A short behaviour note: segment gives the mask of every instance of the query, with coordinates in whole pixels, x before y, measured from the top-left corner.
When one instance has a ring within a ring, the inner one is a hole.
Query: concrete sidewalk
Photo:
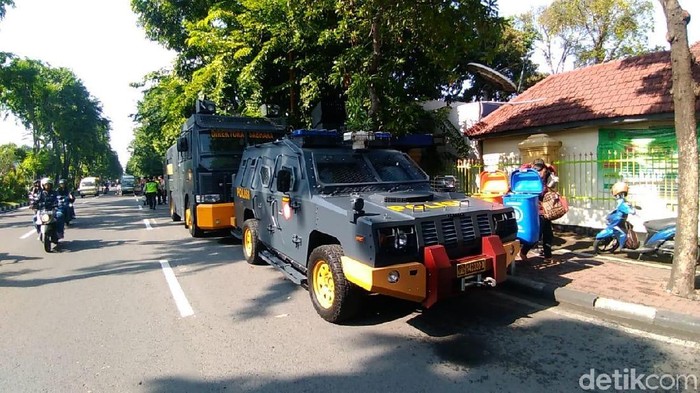
[[[516,262],[515,274],[509,277],[508,286],[546,299],[598,311],[618,317],[694,335],[700,338],[700,291],[696,291],[694,299],[681,298],[670,294],[665,289],[670,277],[670,260],[645,262],[636,260],[637,256],[633,254],[618,253],[613,255],[592,255],[592,238],[582,235],[568,233],[559,236],[558,245],[554,247],[555,261],[546,264],[536,251],[531,251],[527,263]],[[696,275],[696,288],[700,283],[700,275]]]

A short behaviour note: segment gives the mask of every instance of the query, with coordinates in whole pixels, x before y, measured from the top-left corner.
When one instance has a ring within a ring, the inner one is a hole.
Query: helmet
[[[64,179],[60,179],[58,182],[59,186],[61,185],[65,185],[66,184],[66,180]]]
[[[611,192],[613,196],[617,196],[622,193],[623,193],[627,194],[629,190],[627,183],[623,182],[619,181],[621,182],[616,182],[612,187]]]
[[[41,186],[43,187],[45,185],[49,184],[49,185],[53,186],[53,180],[50,178],[46,177],[46,178],[41,179]]]

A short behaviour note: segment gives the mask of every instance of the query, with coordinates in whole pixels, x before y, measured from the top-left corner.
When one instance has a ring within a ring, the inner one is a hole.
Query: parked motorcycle
[[[49,210],[41,209],[37,211],[35,222],[39,229],[40,234],[39,239],[43,243],[45,252],[51,252],[51,243],[58,244],[59,241],[58,234],[56,230],[56,209]]]
[[[593,246],[595,254],[606,252],[613,253],[619,249],[647,254],[668,255],[672,256],[674,251],[674,239],[676,228],[676,218],[669,218],[647,221],[643,223],[647,233],[646,239],[642,245],[632,225],[614,210],[607,218],[607,226],[597,234]],[[615,230],[616,227],[622,229],[622,233]]]

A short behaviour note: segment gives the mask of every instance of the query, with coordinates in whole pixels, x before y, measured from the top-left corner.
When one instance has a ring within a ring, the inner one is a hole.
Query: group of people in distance
[[[155,210],[156,208],[156,204],[161,205],[166,203],[166,195],[165,184],[164,180],[162,176],[151,176],[143,179],[142,189],[144,194],[146,198],[143,205],[148,205],[150,209]]]

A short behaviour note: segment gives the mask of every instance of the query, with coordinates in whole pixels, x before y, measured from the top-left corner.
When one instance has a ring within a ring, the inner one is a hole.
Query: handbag
[[[560,195],[554,191],[548,190],[544,195],[541,203],[542,211],[542,216],[546,219],[551,221],[558,219],[562,217],[568,212],[569,208],[568,203],[565,197]]]

